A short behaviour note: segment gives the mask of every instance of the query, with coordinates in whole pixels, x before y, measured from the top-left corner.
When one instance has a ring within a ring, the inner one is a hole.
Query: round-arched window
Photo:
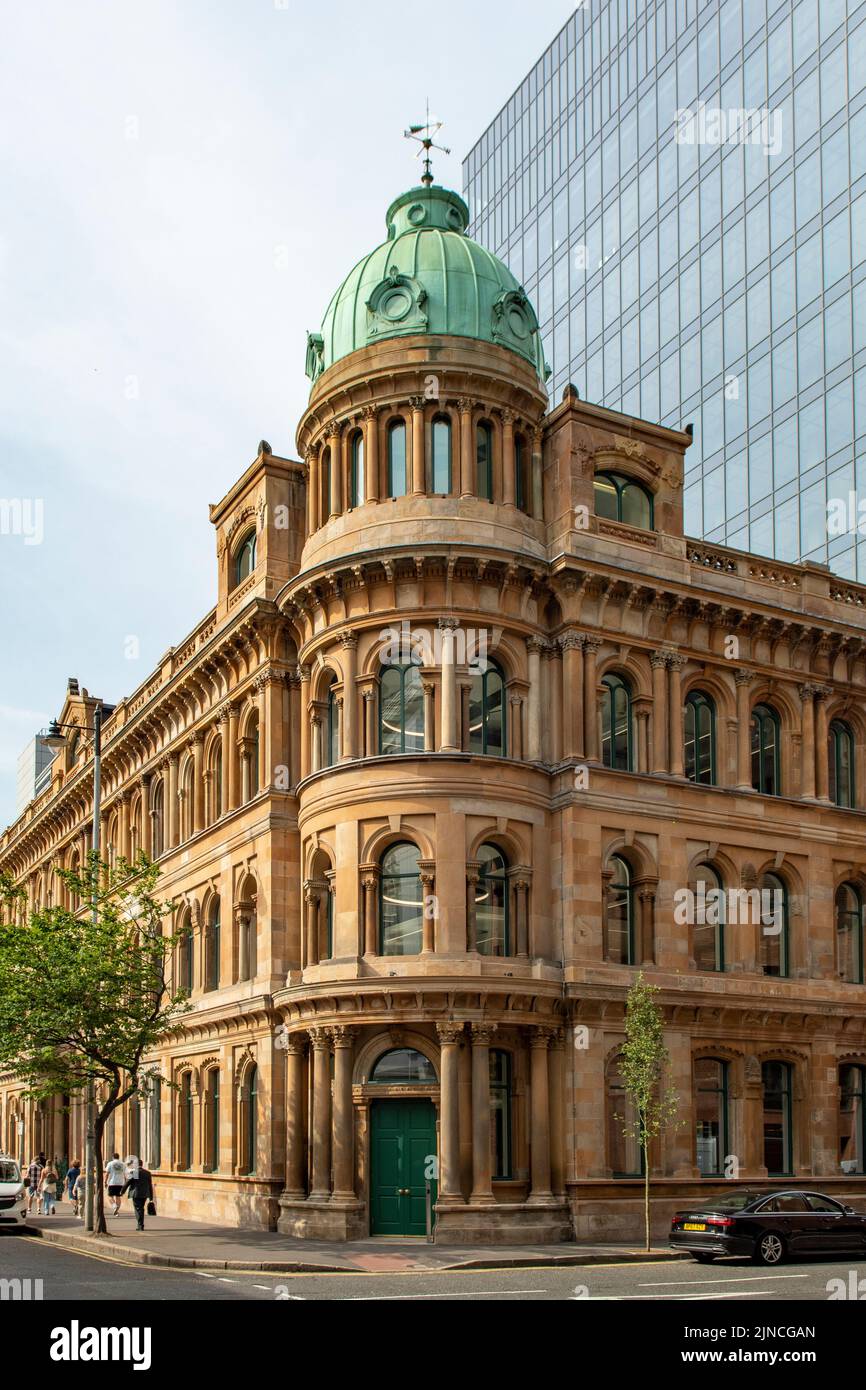
[[[377,1059],[370,1077],[370,1082],[374,1084],[394,1085],[405,1084],[437,1084],[436,1072],[430,1060],[418,1051],[413,1049],[396,1049],[387,1052]]]
[[[621,474],[606,472],[596,475],[594,489],[596,515],[646,530],[652,530],[654,526],[654,508],[652,496],[638,482]]]
[[[256,535],[255,530],[251,530],[243,539],[237,551],[235,561],[235,585],[240,584],[253,572],[256,566]]]

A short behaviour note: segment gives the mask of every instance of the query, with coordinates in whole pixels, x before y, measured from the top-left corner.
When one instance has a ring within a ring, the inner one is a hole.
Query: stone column
[[[804,684],[798,688],[802,706],[801,717],[801,795],[810,800],[815,798],[816,786],[815,700],[814,700],[816,687],[811,684]]]
[[[470,716],[470,704],[472,689],[472,680],[462,680],[458,683],[459,699],[459,725],[458,742],[462,751],[467,754],[470,750],[471,739]]]
[[[737,693],[737,790],[752,790],[751,754],[751,708],[749,688],[753,679],[753,672],[746,670],[738,670],[735,674]]]
[[[150,808],[151,775],[147,773],[141,777],[140,821],[140,843],[137,848],[144,851],[150,858],[152,847],[151,819]],[[83,858],[80,863],[84,864]]]
[[[128,792],[122,792],[118,799],[119,855],[129,863],[131,857],[130,848],[131,841],[130,830],[130,797]],[[58,888],[62,893],[63,887],[62,882],[58,881]]]
[[[366,866],[362,869],[361,880],[364,896],[364,936],[363,953],[368,956],[376,956],[378,952],[378,893],[379,871],[378,866]]]
[[[335,1049],[333,1135],[334,1181],[333,1201],[344,1204],[355,1202],[354,1137],[354,1115],[352,1082],[353,1078],[354,1046],[357,1030],[351,1027],[337,1026],[329,1030]]]
[[[410,399],[412,414],[412,428],[411,491],[414,496],[426,496],[425,437],[424,397],[417,396]]]
[[[287,1156],[286,1195],[295,1200],[302,1200],[306,1194],[305,1171],[304,1120],[304,1063],[306,1048],[303,1038],[296,1035],[287,1040],[287,1086],[286,1095],[287,1117],[286,1146]]]
[[[548,748],[547,761],[552,764],[558,764],[562,758],[562,711],[563,689],[561,654],[559,643],[553,640],[545,645],[545,659],[547,663],[547,691],[544,702],[547,711],[548,739]]]
[[[175,752],[170,755],[169,762],[167,819],[168,823],[167,838],[167,843],[170,848],[175,848],[179,843],[179,823],[178,774],[179,754]]]
[[[435,687],[432,681],[424,681],[422,685],[424,698],[424,752],[435,752]]]
[[[317,528],[316,523],[316,512],[315,508],[316,486],[314,475],[315,463],[315,452],[311,450],[305,456],[306,468],[306,520],[308,536],[312,536]]]
[[[303,782],[310,774],[311,762],[309,712],[310,680],[310,668],[306,666],[299,666],[300,690],[300,777]]]
[[[541,654],[545,644],[539,638],[529,638],[527,642],[529,673],[529,696],[527,746],[527,757],[529,761],[541,761]]]
[[[289,769],[289,784],[291,789],[295,789],[300,779],[300,766],[299,753],[301,722],[300,677],[297,667],[287,678],[289,693],[289,713],[287,734]]]
[[[324,523],[325,518],[320,517],[320,469],[321,463],[320,448],[317,444],[309,456],[309,473],[308,488],[310,492],[309,507],[311,522],[310,535],[314,534]]]
[[[193,758],[193,777],[191,819],[192,834],[196,835],[203,830],[205,821],[204,806],[203,747],[204,740],[202,733],[196,733],[192,738],[189,743]]]
[[[649,711],[645,709],[636,709],[635,714],[637,725],[637,772],[646,773],[649,767],[649,742],[648,731]]]
[[[246,805],[251,797],[252,786],[251,767],[253,744],[251,739],[246,737],[238,740],[240,771],[241,795],[241,805]]]
[[[322,718],[317,708],[313,707],[310,711],[310,724],[309,733],[311,757],[311,773],[316,773],[322,769]]]
[[[515,413],[509,409],[503,409],[502,414],[502,482],[503,489],[502,498],[504,504],[513,506],[515,502],[515,468],[514,445],[514,431]]]
[[[669,676],[669,755],[671,776],[684,778],[684,741],[682,683],[681,673],[687,659],[679,653],[672,653],[668,658]]]
[[[563,754],[565,758],[583,758],[584,717],[583,662],[584,637],[576,633],[567,633],[561,640],[563,656]]]
[[[331,1102],[330,1041],[328,1030],[324,1028],[312,1028],[309,1033],[313,1050],[313,1088],[311,1132],[312,1170],[310,1201],[328,1201],[331,1195]]]
[[[473,861],[468,863],[466,876],[467,886],[466,916],[467,920],[467,951],[471,953],[478,951],[477,934],[476,890],[480,877],[480,862]]]
[[[435,952],[435,928],[436,924],[434,892],[435,874],[435,863],[428,861],[419,861],[419,876],[422,887],[423,907],[422,930],[422,954],[428,955]]]
[[[370,503],[378,502],[378,410],[375,406],[368,406],[362,411],[365,442],[365,502]]]
[[[240,770],[238,745],[239,709],[236,703],[231,703],[228,708],[229,721],[228,726],[228,756],[224,758],[224,774],[228,768],[228,809],[232,811],[237,810],[239,803],[239,774]]]
[[[330,494],[326,501],[326,521],[338,516],[342,508],[339,501],[342,489],[340,481],[342,446],[342,435],[341,426],[336,423],[332,423],[329,430],[330,466]]]
[[[367,688],[362,692],[363,706],[364,736],[364,757],[374,757],[378,751],[378,744],[376,726],[376,692],[374,688]]]
[[[552,1032],[549,1028],[541,1027],[534,1030],[530,1037],[531,1065],[530,1077],[531,1095],[530,1137],[531,1147],[531,1193],[529,1199],[530,1204],[551,1204],[553,1200],[551,1181],[551,1160],[548,1053]]]
[[[231,808],[231,772],[232,748],[230,730],[230,708],[227,704],[221,708],[218,719],[221,750],[221,773],[220,796],[221,814],[225,815]]]
[[[309,884],[305,888],[306,918],[306,933],[305,966],[310,967],[315,967],[319,965],[320,959],[319,942],[320,930],[319,916],[320,912],[320,889]]]
[[[490,1045],[496,1030],[496,1025],[485,1023],[473,1023],[471,1027],[472,1051],[472,1181],[471,1203],[492,1204],[495,1200],[492,1189],[490,1060]]]
[[[525,871],[516,871],[513,881],[515,897],[516,932],[516,955],[522,959],[528,959],[530,952],[528,910],[528,902],[529,880]]]
[[[350,447],[349,442],[351,429],[347,427],[341,436],[340,465],[337,483],[336,504],[338,514],[343,514],[350,506],[350,462],[349,457]]]
[[[436,1025],[440,1043],[440,1152],[439,1205],[460,1204],[463,1200],[460,1184],[459,1082],[459,1046],[464,1033],[464,1023],[441,1023]]]
[[[255,687],[257,695],[259,737],[258,738],[258,788],[261,792],[270,785],[271,778],[268,767],[268,746],[269,742],[268,725],[268,674],[263,674],[256,680]]]
[[[442,722],[440,748],[442,752],[459,752],[457,737],[457,696],[454,633],[459,624],[457,619],[449,617],[439,618],[439,628],[442,633],[442,662],[441,666],[442,698],[441,718]]]
[[[543,521],[543,469],[542,446],[542,431],[540,425],[533,431],[532,442],[531,469],[531,509],[533,518],[539,521]]]
[[[339,638],[343,651],[344,675],[343,685],[344,693],[342,734],[343,738],[342,755],[344,760],[356,760],[358,755],[357,716],[357,691],[356,687],[358,639],[354,632],[348,630],[340,633]]]
[[[639,929],[640,935],[639,948],[642,965],[651,967],[655,962],[654,920],[656,888],[655,884],[646,884],[639,887],[638,891],[639,911]]]
[[[477,496],[477,487],[476,472],[477,458],[472,426],[473,422],[473,401],[469,398],[461,398],[459,402],[460,420],[460,494],[463,499]]]
[[[667,772],[665,691],[667,658],[666,653],[656,652],[651,655],[653,698],[653,710],[652,763],[650,771],[654,774],[663,774]]]
[[[829,785],[829,726],[827,700],[832,691],[829,687],[821,685],[816,687],[815,693],[817,708],[814,755],[814,760],[817,771],[816,792],[819,801],[830,804]],[[809,757],[804,741],[803,755],[804,760]]]
[[[558,1028],[552,1035],[549,1056],[549,1090],[552,1190],[555,1196],[564,1199],[566,1192],[565,1152],[565,1103],[564,1084],[565,1062],[565,1041],[563,1031]]]
[[[584,721],[585,735],[584,740],[585,756],[588,762],[599,762],[599,740],[597,655],[601,645],[600,639],[587,636],[584,641]]]

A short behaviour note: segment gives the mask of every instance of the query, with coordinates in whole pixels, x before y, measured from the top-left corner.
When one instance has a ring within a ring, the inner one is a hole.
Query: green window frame
[[[840,1101],[839,1148],[839,1162],[841,1171],[847,1174],[863,1175],[866,1171],[866,1068],[861,1064],[847,1064],[839,1068]]]
[[[219,1172],[220,1122],[220,1082],[219,1069],[214,1067],[208,1071],[206,1093],[208,1113],[207,1158],[205,1172]]]
[[[180,1171],[190,1171],[192,1167],[194,1110],[191,1072],[185,1071],[181,1079],[181,1089],[179,1099],[179,1120],[180,1126],[179,1165]]]
[[[696,1161],[701,1177],[721,1177],[725,1175],[725,1161],[729,1151],[728,1128],[728,1063],[716,1058],[700,1058],[695,1061]]]
[[[655,529],[653,495],[635,479],[613,472],[603,471],[595,475],[594,486],[595,511],[597,516],[650,531]]]
[[[491,1049],[489,1056],[492,1145],[492,1181],[507,1181],[513,1178],[513,1151],[512,1136],[513,1132],[512,1105],[512,1058],[510,1052],[500,1049]]]
[[[716,785],[716,715],[714,701],[702,691],[696,690],[689,693],[686,699],[684,714],[684,732],[685,746],[684,750],[685,774],[688,780],[699,785]]]
[[[515,434],[514,443],[515,497],[515,503],[517,508],[524,512],[528,512],[528,481],[526,477],[526,447],[522,436]]]
[[[437,416],[432,423],[432,447],[431,490],[434,495],[449,495],[452,490],[452,428],[450,419],[443,416]]]
[[[419,668],[415,665],[386,667],[380,677],[379,690],[379,751],[381,755],[399,755],[424,752],[424,694]]]
[[[769,706],[760,703],[753,709],[751,717],[752,789],[763,795],[776,796],[781,795],[780,760],[780,722],[778,714]]]
[[[509,868],[508,859],[498,845],[484,844],[478,849],[479,879],[474,889],[475,896],[476,946],[480,955],[507,957],[511,954],[511,926]]]
[[[364,437],[362,431],[357,431],[352,438],[350,458],[350,508],[355,509],[365,504],[365,452]]]
[[[507,726],[506,689],[504,673],[496,663],[488,662],[484,671],[475,675],[472,682],[469,698],[469,752],[475,755],[507,757]]]
[[[388,427],[387,438],[388,484],[388,495],[392,500],[406,495],[407,491],[407,434],[405,420],[399,419],[391,422]]]
[[[838,976],[843,982],[862,985],[864,981],[864,922],[863,895],[856,884],[845,882],[837,888],[834,899],[834,907],[836,942],[836,963]]]
[[[725,962],[726,897],[721,878],[713,866],[708,864],[700,864],[695,871],[694,880],[691,886],[696,907],[692,951],[696,969],[709,972],[723,973],[726,967]],[[711,892],[719,895],[710,905],[707,900]],[[697,906],[701,906],[703,921],[698,921]]]
[[[209,991],[219,990],[220,984],[220,956],[221,934],[221,910],[220,901],[218,898],[211,909],[207,943],[207,962],[208,966],[207,987]]]
[[[335,767],[340,762],[339,743],[339,715],[336,694],[337,677],[332,677],[327,694],[326,735],[325,758],[325,767]]]
[[[182,930],[182,939],[180,945],[180,986],[188,995],[192,994],[194,987],[194,934],[190,919],[187,917]]]
[[[423,944],[424,898],[419,866],[420,854],[417,846],[411,842],[405,841],[390,846],[383,854],[380,865],[379,918],[379,955],[384,956],[420,956]]]
[[[434,1065],[427,1057],[416,1049],[408,1048],[392,1048],[380,1055],[375,1061],[369,1079],[369,1084],[382,1085],[437,1085],[438,1081]]]
[[[252,1064],[249,1069],[245,1090],[246,1094],[246,1160],[245,1165],[247,1175],[253,1175],[257,1169],[257,1136],[258,1070],[257,1065]]]
[[[332,506],[332,452],[330,448],[326,448],[322,454],[320,476],[321,524],[324,525],[330,518]]]
[[[764,1164],[770,1178],[793,1177],[794,1136],[793,1131],[793,1070],[790,1063],[775,1060],[765,1062],[762,1067],[763,1103]]]
[[[856,804],[855,783],[855,748],[853,735],[849,726],[841,721],[835,720],[830,724],[828,749],[830,784],[830,797],[834,804],[843,808],[854,808]]]
[[[626,681],[616,674],[608,674],[602,679],[601,717],[602,761],[604,766],[613,770],[632,771],[633,765],[632,698],[630,688]]]
[[[632,871],[629,863],[618,854],[611,858],[611,872],[607,882],[604,906],[604,959],[611,963],[631,966],[635,965],[635,896]]]
[[[760,958],[762,974],[774,978],[790,978],[789,902],[787,886],[776,874],[763,874],[760,887],[762,901],[760,916]],[[765,908],[763,898],[765,893],[773,894],[772,912]],[[778,921],[779,913],[782,920]]]
[[[252,574],[256,567],[257,538],[254,529],[247,533],[241,542],[235,555],[235,587],[241,583]]]
[[[476,431],[476,443],[477,473],[476,477],[477,495],[480,499],[493,502],[493,430],[489,422],[483,421],[478,424]]]

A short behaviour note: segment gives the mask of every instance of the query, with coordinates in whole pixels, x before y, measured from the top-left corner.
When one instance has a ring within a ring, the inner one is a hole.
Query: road
[[[857,1279],[866,1280],[866,1261],[852,1262],[846,1256],[834,1262],[790,1264],[767,1272],[737,1259],[706,1267],[686,1262],[658,1262],[627,1265],[421,1273],[320,1275],[218,1274],[162,1270],[69,1251],[30,1236],[0,1230],[0,1279],[41,1279],[43,1300],[123,1301],[508,1301],[639,1300],[662,1301],[754,1301],[829,1300],[828,1282],[841,1279],[847,1287],[855,1270]]]

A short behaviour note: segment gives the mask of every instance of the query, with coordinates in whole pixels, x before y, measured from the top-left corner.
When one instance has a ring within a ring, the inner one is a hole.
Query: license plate
[[[707,1228],[704,1223],[685,1223],[682,1230],[693,1232],[705,1232]]]

